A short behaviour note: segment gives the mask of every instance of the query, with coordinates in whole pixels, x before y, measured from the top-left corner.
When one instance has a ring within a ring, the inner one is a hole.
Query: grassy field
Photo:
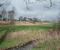
[[[23,30],[38,30],[42,29],[46,30],[51,28],[51,26],[49,25],[30,25],[32,26],[29,25],[25,26],[27,25],[22,25],[18,26],[14,25],[7,25],[9,26],[6,25],[4,26],[0,26],[0,36],[2,36],[6,31],[11,32],[13,32]]]
[[[32,30],[30,31],[35,30],[46,30],[51,28],[51,26],[47,25],[19,25],[21,26],[13,25],[2,25],[4,26],[0,26],[0,37],[1,37],[6,33],[4,32],[15,32],[25,30],[23,31]],[[12,39],[11,38],[11,42],[10,40],[9,38],[9,40],[5,40],[3,43],[4,45],[0,45],[1,48],[1,46],[4,47],[5,44],[10,42],[11,43],[11,44],[8,44],[11,45],[12,43],[14,43],[12,44],[17,43],[18,40]],[[10,33],[8,33],[8,34],[9,34]],[[23,34],[23,33],[22,32],[22,34]],[[27,36],[28,36],[28,35],[27,34]],[[8,46],[8,45],[7,45],[7,46]]]
[[[15,25],[11,25],[5,26],[7,25],[3,26],[0,26],[0,37],[2,37],[5,33],[6,32],[8,31],[8,33],[4,41],[0,44],[0,48],[7,48],[11,47],[16,46],[19,44],[22,45],[27,42],[35,39],[39,39],[39,41],[37,43],[36,47],[31,50],[56,50],[60,48],[60,35],[56,34],[52,35],[48,34],[51,32],[47,31],[52,28],[52,25],[48,24],[49,25],[21,25],[19,26]],[[56,33],[55,31],[54,33]]]

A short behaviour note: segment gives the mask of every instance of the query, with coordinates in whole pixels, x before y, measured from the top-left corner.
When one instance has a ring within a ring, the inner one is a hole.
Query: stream
[[[33,50],[31,49],[35,46],[35,42],[33,41],[29,41],[28,43],[24,44],[21,46],[20,45],[18,46],[6,49],[4,50]]]

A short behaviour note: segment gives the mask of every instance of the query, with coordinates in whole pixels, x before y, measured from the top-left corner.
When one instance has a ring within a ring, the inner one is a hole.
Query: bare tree
[[[2,13],[2,20],[5,18],[6,14],[6,10],[3,8]],[[7,20],[7,19],[6,18],[6,20]]]
[[[53,4],[52,0],[49,0],[49,7],[50,9],[53,5]],[[47,1],[45,0],[35,0],[41,3],[43,1]]]
[[[2,19],[2,15],[0,15],[0,22]]]
[[[53,21],[52,33],[56,34],[53,32],[56,32],[59,36],[60,32],[60,13],[59,13],[56,19],[58,19]]]
[[[0,7],[4,5],[2,4],[0,4]]]
[[[14,24],[15,19],[14,21],[15,11],[15,7],[13,7],[11,11],[8,12],[8,17],[11,19],[9,19],[11,22],[11,24]]]
[[[27,11],[28,10],[30,9],[28,3],[29,5],[29,0],[24,0],[26,7]]]
[[[50,0],[50,7],[52,7],[52,0]]]
[[[0,39],[0,43],[1,45],[4,41],[7,35],[10,31],[10,25],[9,27],[4,27],[4,29],[8,29],[4,31],[6,32],[4,34]],[[2,14],[4,17],[6,13],[6,9],[9,4],[8,2],[4,2],[4,5],[3,2],[1,5],[0,3],[0,7],[2,7],[3,11],[2,9]],[[13,7],[13,10],[8,13],[10,13],[11,23],[15,22],[14,21],[14,19],[15,9]],[[4,1],[6,0],[1,0]],[[7,1],[8,1],[9,0],[7,0]],[[1,16],[1,15],[0,14],[0,16]]]
[[[21,18],[19,16],[19,21],[21,21]]]
[[[33,23],[39,22],[38,21],[38,19],[37,18],[33,18]]]
[[[0,7],[1,7],[5,4],[6,0],[0,0]]]
[[[6,10],[10,4],[11,4],[9,0],[0,0],[0,8],[2,8],[2,12],[1,13],[2,17],[2,21],[5,17],[6,19],[6,21],[8,16],[7,15],[7,11]]]

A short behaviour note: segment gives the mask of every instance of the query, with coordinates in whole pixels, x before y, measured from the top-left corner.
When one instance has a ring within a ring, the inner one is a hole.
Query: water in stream
[[[27,43],[22,46],[19,46],[11,48],[5,49],[8,50],[32,50],[33,46],[34,48],[34,43],[35,42],[31,41]]]

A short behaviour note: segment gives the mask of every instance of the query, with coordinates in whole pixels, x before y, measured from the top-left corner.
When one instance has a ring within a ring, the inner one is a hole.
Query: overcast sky
[[[39,2],[37,1],[36,3],[36,0],[30,0],[31,4],[29,3],[28,2],[29,10],[26,9],[26,5],[24,1],[25,0],[12,0],[11,2],[13,6],[15,6],[17,13],[18,16],[26,16],[33,17],[31,16],[36,17],[46,19],[55,19],[56,17],[56,15],[57,17],[60,12],[60,0],[52,0],[53,4],[52,8],[48,8],[50,4],[48,3],[50,3],[49,0],[42,0]],[[32,3],[33,1],[33,5]]]

